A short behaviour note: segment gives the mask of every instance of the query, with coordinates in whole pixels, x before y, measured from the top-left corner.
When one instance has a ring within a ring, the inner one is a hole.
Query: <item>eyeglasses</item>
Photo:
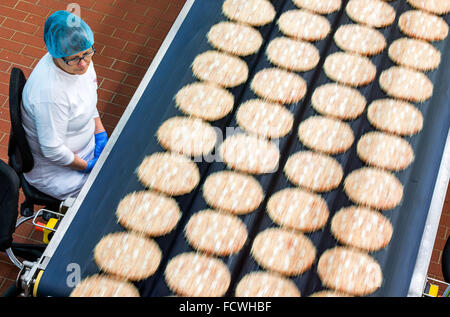
[[[65,63],[70,66],[74,66],[81,62],[81,60],[89,61],[95,53],[95,49],[96,48],[92,47],[92,51],[87,53],[86,53],[80,57],[78,57],[71,59],[68,60],[63,57],[64,58],[62,58]]]

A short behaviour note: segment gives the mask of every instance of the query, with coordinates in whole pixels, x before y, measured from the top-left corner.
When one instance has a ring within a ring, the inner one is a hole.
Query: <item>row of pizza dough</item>
[[[422,71],[434,70],[439,66],[441,57],[439,51],[427,41],[437,41],[445,39],[448,33],[448,26],[443,19],[419,10],[404,12],[399,19],[399,29],[405,34],[414,38],[403,38],[395,41],[389,46],[388,54],[392,61],[399,65],[382,72],[379,81],[380,86],[392,99],[383,99],[374,101],[368,110],[368,119],[374,127],[382,131],[368,132],[362,136],[357,145],[357,155],[370,167],[364,167],[350,173],[344,181],[344,190],[351,201],[361,206],[345,208],[337,212],[332,221],[331,230],[340,243],[368,251],[376,251],[388,244],[392,236],[393,228],[388,219],[372,209],[387,210],[396,207],[401,201],[403,194],[403,186],[390,171],[404,170],[414,159],[413,149],[402,136],[408,136],[421,131],[423,120],[422,115],[410,102],[421,102],[430,98],[433,91],[433,84]],[[319,260],[318,271],[322,281],[328,287],[342,291],[348,294],[361,295],[373,293],[382,283],[382,272],[376,261],[369,256],[365,257],[367,269],[365,273],[361,268],[346,269],[339,265],[345,263],[349,266],[358,266],[352,261],[341,254],[339,264],[331,263],[338,258],[336,254],[327,258],[327,262]],[[374,80],[376,68],[368,58],[356,55],[349,59],[347,65],[344,57],[337,57],[336,67],[327,67],[327,59],[324,65],[324,70],[330,79],[355,87],[363,86]],[[366,41],[360,41],[348,46],[339,42],[343,39],[337,30],[335,37],[336,44],[344,50],[349,50],[360,55],[375,55],[384,49],[385,42],[375,37],[376,31],[372,30],[372,36],[365,35]],[[383,9],[385,18],[390,16],[389,10],[394,16],[379,25],[371,24],[365,19],[355,19],[348,7],[346,11],[353,20],[374,27],[385,27],[394,21],[396,11],[388,9],[389,5],[381,1],[364,1],[374,5],[366,7],[367,12],[377,12],[376,6]],[[371,110],[378,105],[383,105],[391,117],[388,125],[380,125],[375,122]],[[383,15],[379,11],[377,22],[383,21]],[[325,274],[320,268],[321,264],[328,267]],[[342,67],[335,73],[331,73],[338,65]],[[403,125],[409,125],[407,130],[400,129]],[[348,49],[354,45],[362,49]],[[337,225],[342,231],[336,232]],[[347,6],[353,5],[351,0]]]
[[[301,142],[308,150],[298,152],[290,156],[284,167],[284,171],[289,181],[299,187],[284,189],[273,195],[271,199],[288,192],[296,192],[287,203],[291,203],[290,210],[280,204],[282,218],[278,221],[284,227],[308,232],[322,229],[328,221],[329,213],[326,203],[319,194],[338,188],[343,178],[343,169],[333,155],[342,154],[349,150],[355,140],[353,129],[344,121],[358,118],[365,109],[366,101],[356,88],[371,83],[376,76],[376,68],[369,59],[362,55],[374,55],[382,51],[386,43],[383,35],[371,25],[373,11],[378,18],[372,21],[380,22],[380,17],[384,17],[385,3],[380,1],[350,1],[346,8],[347,13],[357,21],[365,21],[365,25],[351,24],[342,26],[335,32],[334,41],[344,51],[329,55],[325,60],[323,68],[326,75],[336,83],[322,85],[313,92],[311,103],[313,107],[320,115],[313,116],[303,121],[298,128],[298,136]],[[324,286],[329,289],[315,293],[312,296],[360,296],[372,293],[381,285],[382,277],[381,266],[366,252],[382,249],[389,241],[392,234],[392,226],[387,218],[367,207],[380,208],[383,202],[378,199],[383,184],[379,182],[378,169],[361,169],[353,172],[345,179],[344,190],[356,205],[343,208],[333,216],[330,228],[332,235],[343,245],[331,248],[322,253],[317,264],[317,272]],[[284,268],[284,272],[278,268],[278,272],[288,276],[301,274],[311,267],[316,258],[316,250],[313,244],[305,235],[292,231],[281,241],[272,234],[267,234],[270,241],[287,242],[292,246],[287,250],[297,254],[291,257],[298,270],[292,274]],[[358,144],[358,155],[364,160],[373,159],[377,155],[383,156],[386,146],[377,149],[383,135],[367,134]],[[293,207],[307,214],[313,219],[306,230],[291,225],[302,220],[301,214],[292,213]],[[376,186],[374,193],[373,188],[363,187],[368,184]],[[369,205],[360,199],[369,198]],[[390,161],[380,161],[387,165]],[[317,24],[313,29],[321,28]],[[323,109],[316,105],[323,104]],[[292,203],[298,200],[298,205]],[[258,242],[258,235],[254,243]]]
[[[381,286],[383,275],[380,264],[367,253],[382,249],[388,244],[392,236],[393,228],[389,220],[376,210],[393,208],[400,202],[403,192],[402,184],[391,174],[382,169],[395,170],[404,168],[412,161],[413,153],[412,148],[399,137],[381,132],[370,132],[362,135],[357,145],[357,154],[363,162],[370,166],[353,170],[344,180],[344,191],[354,205],[341,208],[332,218],[330,230],[340,244],[323,252],[317,265],[317,270],[323,286],[336,292],[322,291],[323,296],[343,296],[371,294]],[[343,175],[342,167],[332,155],[345,153],[355,141],[352,129],[345,121],[358,118],[365,110],[366,100],[357,89],[372,82],[378,70],[368,57],[378,54],[385,49],[386,41],[382,33],[375,29],[389,25],[395,20],[395,11],[389,4],[378,1],[350,1],[346,8],[347,15],[357,23],[340,27],[335,33],[334,42],[342,50],[327,57],[324,63],[323,69],[328,78],[338,83],[337,88],[324,100],[337,99],[343,104],[352,108],[343,109],[346,116],[337,116],[332,113],[321,114],[331,116],[335,122],[327,134],[321,133],[322,141],[339,150],[331,151],[322,148],[316,149],[326,162],[328,177],[334,176],[331,189],[336,188],[341,182]],[[346,101],[341,98],[343,89],[341,85],[346,85]],[[380,101],[389,107],[390,99]],[[320,94],[321,86],[313,94]],[[329,116],[321,120],[332,120]],[[376,107],[377,102],[370,105]],[[354,3],[365,4],[359,6]],[[318,173],[316,168],[313,173]]]
[[[170,196],[179,195],[190,192],[199,182],[199,173],[194,163],[179,153],[189,156],[204,155],[210,152],[216,142],[213,130],[205,128],[206,122],[216,120],[230,113],[234,102],[232,94],[220,87],[231,87],[247,80],[248,69],[241,61],[233,64],[233,57],[213,50],[197,57],[193,64],[193,72],[202,82],[187,86],[178,93],[176,99],[178,107],[187,114],[201,119],[189,117],[178,117],[167,120],[158,131],[158,141],[170,152],[156,153],[146,158],[138,170],[138,177],[145,186]],[[153,274],[159,264],[162,254],[154,240],[145,238],[166,234],[176,226],[181,214],[174,199],[151,191],[131,193],[118,206],[117,213],[119,222],[131,232],[111,234],[101,241],[95,250],[95,259],[103,271],[130,280],[138,280]],[[203,194],[209,205],[226,213],[209,210],[199,212],[190,219],[185,230],[187,240],[197,250],[222,256],[239,251],[246,240],[247,234],[245,226],[240,219],[231,215],[244,214],[256,209],[262,200],[263,192],[258,182],[250,176],[231,171],[209,176],[203,187]],[[252,85],[253,90],[267,101],[252,100],[240,106],[236,120],[244,130],[268,138],[282,137],[292,129],[292,118],[289,112],[279,104],[282,100],[270,100],[264,93],[268,87],[258,90]],[[269,146],[267,141],[244,134],[225,139],[232,145],[220,147],[223,159],[233,169],[252,174],[266,173],[273,169],[279,155],[276,148]],[[186,263],[192,263],[193,258],[202,262],[206,271],[210,273],[215,260],[200,254],[188,254],[179,255],[176,261],[171,261],[166,269],[166,280],[170,288],[180,295],[192,295],[196,294],[219,296],[228,289],[223,282],[214,290],[203,290],[200,282],[214,277],[205,275],[189,285],[189,278],[195,278]],[[268,59],[274,64],[289,70],[304,71],[315,67],[319,57],[313,45],[286,36],[270,43],[267,50]],[[256,52],[260,47],[254,43],[263,42],[258,36],[251,36],[259,33],[250,26],[231,22],[223,22],[213,27],[207,35],[210,43],[223,52],[229,44],[229,54],[239,55],[239,39],[253,47],[240,50],[242,56]],[[277,212],[283,212],[280,202],[297,201],[299,206],[319,202],[318,210],[326,211],[326,217],[313,217],[314,226],[294,229],[308,231],[320,229],[328,217],[326,204],[306,191],[292,189],[277,193],[269,201],[267,211],[278,224],[285,226]],[[346,100],[353,95],[350,89],[333,85],[318,89],[313,96],[313,105],[321,104],[320,99],[329,96],[339,96]],[[302,99],[307,87],[295,74],[277,68],[270,71],[276,82],[281,82],[281,76],[289,75],[299,82],[291,91],[297,91],[304,85],[303,91],[298,95],[291,94],[285,95],[284,104]],[[289,177],[289,166],[295,159],[325,166],[331,162],[327,159],[306,152],[290,158],[285,168],[286,175],[295,184],[293,176]],[[260,272],[254,276],[278,286],[290,284],[280,277]],[[97,283],[105,276],[92,276],[79,286],[88,285],[86,293],[74,292],[74,296],[87,296],[93,292],[92,283]],[[386,104],[373,105],[373,121],[379,120]],[[226,10],[228,4],[247,6],[256,1],[224,1],[224,14],[230,17]],[[303,125],[303,130],[310,131],[318,124],[322,127],[324,122],[309,121]],[[313,183],[307,184],[297,180],[299,186],[320,191]],[[132,259],[116,248],[122,245],[123,249],[134,250]],[[270,79],[270,74],[260,73],[261,86]],[[282,64],[285,60],[302,61],[303,65]],[[272,240],[274,232],[266,231],[266,239]],[[145,275],[133,274],[138,262],[141,267],[137,269]],[[321,191],[331,190],[334,184],[329,183]],[[306,11],[298,10],[298,14],[314,15]],[[272,91],[265,94],[280,96],[280,90],[277,94]],[[249,143],[253,142],[254,148],[248,152]],[[228,245],[222,245],[216,241],[228,241]],[[219,79],[208,77],[227,74]],[[253,164],[265,158],[264,164]],[[137,248],[138,243],[145,251],[140,252]],[[257,153],[252,159],[244,156]],[[295,205],[289,207],[290,212],[296,209]],[[422,120],[412,112],[416,121]],[[313,175],[301,179],[315,179]],[[241,287],[241,291],[248,291],[248,287]],[[252,83],[258,82],[257,73]],[[261,234],[254,244],[263,239]],[[341,40],[345,45],[347,35]],[[226,280],[227,274],[221,274],[222,278]],[[218,71],[213,67],[226,68]],[[235,76],[229,74],[234,68]],[[209,83],[216,81],[220,86]],[[186,288],[179,287],[181,282]],[[294,55],[297,59],[288,59]],[[303,134],[299,131],[300,140]],[[335,180],[340,176],[333,175]],[[233,43],[225,43],[231,39]],[[330,104],[322,101],[325,106]]]

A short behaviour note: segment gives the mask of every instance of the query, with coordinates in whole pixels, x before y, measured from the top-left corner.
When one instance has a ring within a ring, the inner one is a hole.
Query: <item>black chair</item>
[[[442,255],[442,263],[441,261],[442,267],[442,271],[445,282],[450,283],[450,236],[449,236],[444,247]]]
[[[27,221],[32,219],[34,216],[18,218],[18,209],[20,182],[19,177],[11,166],[0,160],[0,252],[5,252],[13,263],[21,270],[24,266],[22,260],[25,261],[35,262],[41,257],[46,247],[46,244],[35,244],[17,243],[13,241],[13,234],[18,227]],[[20,293],[20,288],[16,282],[2,297],[17,297]]]
[[[41,192],[27,182],[23,174],[33,170],[34,162],[28,141],[26,138],[25,131],[22,125],[21,108],[22,98],[22,94],[26,81],[25,74],[18,68],[13,68],[10,75],[9,98],[9,104],[11,124],[10,136],[8,150],[9,164],[15,171],[19,177],[21,186],[26,200],[20,205],[20,215],[27,217],[33,215],[34,211],[34,205],[38,205],[45,206],[45,209],[58,211],[62,201]]]
[[[10,247],[13,239],[12,235],[15,230],[15,226],[18,216],[18,205],[20,181],[14,170],[0,159],[0,233],[0,251],[4,251]]]

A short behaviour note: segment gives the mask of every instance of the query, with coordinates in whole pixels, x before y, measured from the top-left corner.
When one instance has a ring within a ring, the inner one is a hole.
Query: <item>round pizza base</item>
[[[446,0],[425,0],[427,1],[421,0],[407,0],[410,5],[415,8],[421,10],[426,11],[430,13],[440,15],[444,15],[448,13],[450,13],[450,2]]]
[[[193,157],[205,155],[209,154],[214,149],[217,139],[216,131],[214,129],[210,124],[198,118],[193,117],[175,116],[165,121],[157,130],[157,137],[158,141],[166,150]]]
[[[375,65],[371,62],[369,58],[355,54],[343,52],[336,52],[327,57],[324,63],[324,72],[330,79],[342,84],[354,87],[358,87],[366,85],[372,82],[375,78],[377,70]]]
[[[301,8],[320,14],[330,14],[339,10],[341,6],[341,0],[324,0],[320,1],[310,0],[293,0],[294,4],[298,7]]]
[[[213,50],[209,50],[198,55],[194,60],[192,66],[192,70],[195,77],[202,81],[211,82],[223,87],[228,88],[239,86],[247,80],[249,71],[247,64],[240,58],[229,54]]]
[[[388,210],[393,208],[400,204],[403,196],[403,186],[395,176],[389,172],[379,169],[371,167],[363,167],[352,172],[344,179],[344,190],[348,197],[355,203],[375,209],[380,210]]]
[[[251,88],[255,94],[263,99],[278,103],[287,104],[298,102],[305,96],[307,88],[306,81],[300,76],[295,73],[277,68],[268,68],[261,70],[255,74],[251,82]]]
[[[248,234],[245,224],[236,216],[229,214],[222,213],[209,209],[200,211],[193,215],[189,220],[185,228],[185,235],[187,240],[194,249],[213,255],[222,256],[228,256],[238,252],[246,242]]]
[[[360,116],[363,112],[367,103],[366,99],[357,89],[334,83],[327,83],[315,89],[311,98],[311,102],[314,109],[320,114],[337,118],[343,120],[353,120]]]
[[[256,53],[262,45],[263,40],[261,35],[257,30],[250,26],[239,23],[237,23],[226,21],[213,25],[207,35],[209,43],[215,48],[233,55],[246,56]]]
[[[279,37],[270,41],[270,42],[266,50],[267,57],[271,63],[279,67],[292,71],[303,72],[308,71],[316,67],[319,61],[320,57],[318,49],[310,43],[299,40],[295,40],[287,37]]]
[[[394,66],[384,71],[380,74],[379,82],[380,86],[389,96],[411,102],[422,102],[428,99],[432,96],[434,87],[432,82],[430,80],[424,73],[401,67]]]
[[[402,136],[415,134],[422,130],[424,119],[422,113],[413,105],[407,102],[391,99],[380,99],[372,102],[368,107],[367,116],[370,123],[376,128],[382,131]]]
[[[155,237],[164,235],[172,231],[177,224],[181,216],[181,212],[175,199],[160,194],[156,192],[148,191],[133,192],[125,196],[119,203],[116,212],[116,216],[120,224],[130,231],[141,233],[150,236]]]
[[[188,252],[176,256],[170,260],[165,269],[165,279],[168,287],[177,295],[189,297],[219,297],[224,295],[228,288],[231,280],[231,275],[226,265],[220,260],[216,258],[192,252]]]
[[[377,28],[385,27],[391,25],[395,19],[396,13],[393,7],[384,1],[378,0],[350,0],[346,7],[346,12],[349,17],[355,22]]]
[[[326,201],[319,195],[297,188],[286,188],[277,192],[271,196],[267,204],[267,213],[273,221],[282,227],[298,230],[304,232],[310,232],[319,230],[325,226],[329,217],[329,210]]]
[[[251,134],[255,134],[261,137],[272,138],[280,138],[286,136],[292,129],[294,119],[292,113],[283,106],[279,104],[266,101],[259,99],[252,99],[243,103],[239,108],[236,115],[236,121],[242,129]]]
[[[175,97],[175,101],[178,108],[185,114],[209,121],[213,121],[221,119],[230,113],[234,105],[234,96],[227,90],[211,83],[201,82],[196,82],[187,85],[178,91]]]
[[[359,54],[361,55],[370,56],[378,54],[384,50],[387,44],[385,37],[381,32],[371,27],[359,24],[346,24],[348,25],[343,25],[338,28],[334,36],[334,40],[337,46],[346,52]]]
[[[313,116],[300,123],[298,131],[298,137],[303,144],[310,149],[324,153],[333,155],[345,152],[351,147],[355,139],[354,134],[349,124],[330,117],[317,116]]]
[[[407,38],[402,38],[394,41],[390,46],[388,52],[390,59],[399,65],[414,69],[420,71],[428,71],[436,69],[439,65],[441,61],[441,53],[432,45],[425,41]]]
[[[222,11],[225,16],[231,20],[254,26],[260,26],[265,25],[273,21],[275,17],[276,12],[273,6],[270,1],[264,0],[226,0],[222,6]]]
[[[323,16],[304,10],[290,10],[283,13],[278,20],[277,23],[280,30],[284,35],[298,39],[312,42],[313,41],[318,41],[324,39],[331,32],[331,26],[329,21]]]
[[[237,297],[300,297],[300,292],[294,283],[290,280],[278,274],[270,272],[260,271],[256,271],[247,274],[240,280],[236,288],[235,295]]]
[[[410,37],[427,41],[437,41],[444,40],[447,36],[449,31],[449,27],[443,18],[420,10],[411,10],[403,13],[399,18],[398,25],[400,30],[406,35]]]
[[[275,143],[264,138],[261,138],[254,135],[248,135],[243,133],[239,133],[226,138],[219,150],[225,164],[232,169],[249,174],[261,174],[274,172],[278,166],[280,155],[279,150]]]
[[[290,156],[287,161],[284,168],[284,172],[287,178],[294,184],[315,192],[324,192],[329,191],[338,187],[343,177],[343,169],[337,160],[330,156],[311,151],[300,151]]]
[[[138,289],[131,283],[127,281],[118,279],[113,277],[101,274],[95,274],[84,279],[74,288],[69,297],[140,297]]]
[[[175,153],[167,152],[158,152],[144,158],[137,170],[137,175],[141,183],[148,188],[158,191],[171,196],[183,195],[189,193],[196,187],[200,180],[200,174],[197,165],[192,161],[186,157]]]
[[[411,164],[414,159],[414,152],[408,141],[398,136],[392,135],[376,131],[363,134],[357,144],[357,154],[362,161],[371,166],[377,167],[393,171],[397,171],[405,169]]]
[[[337,247],[327,250],[322,254],[318,262],[317,269],[318,274],[323,284],[329,288],[337,291],[356,296],[362,296],[371,294],[377,290],[381,285],[383,278],[381,267],[373,258],[364,252],[344,247]]]
[[[288,231],[280,228],[270,228],[260,232],[255,238],[251,250],[252,255],[258,264],[267,270],[276,272],[288,276],[295,276],[303,273],[310,268],[316,257],[316,250],[312,242],[302,233]]]
[[[238,215],[247,214],[255,210],[262,202],[264,195],[263,189],[257,180],[251,176],[232,171],[222,171],[209,175],[206,179],[203,185],[203,195],[207,204],[215,209],[232,213]]]
[[[393,227],[389,220],[379,212],[365,207],[351,206],[352,207],[341,208],[333,217],[331,224],[331,231],[336,238],[341,244],[371,252],[377,251],[388,245],[391,239],[393,232]]]
[[[331,290],[322,290],[324,291],[319,291],[314,293],[309,296],[311,297],[351,297],[353,296],[349,295]]]
[[[159,266],[162,256],[161,251],[157,243],[153,240],[132,232],[115,232],[105,236],[99,241],[94,250],[94,259],[101,270],[109,274],[133,281],[142,280],[154,274]]]

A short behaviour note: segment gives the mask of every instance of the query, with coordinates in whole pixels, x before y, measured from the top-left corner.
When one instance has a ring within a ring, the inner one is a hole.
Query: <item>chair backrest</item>
[[[24,73],[18,68],[13,68],[10,75],[9,98],[9,105],[11,125],[9,144],[8,149],[9,163],[18,174],[30,172],[34,165],[34,161],[26,135],[22,123],[21,110],[22,94],[26,81]]]
[[[15,230],[18,214],[19,189],[20,185],[20,181],[18,176],[12,167],[0,160],[0,251],[4,251],[11,246],[13,239],[13,234]]]

